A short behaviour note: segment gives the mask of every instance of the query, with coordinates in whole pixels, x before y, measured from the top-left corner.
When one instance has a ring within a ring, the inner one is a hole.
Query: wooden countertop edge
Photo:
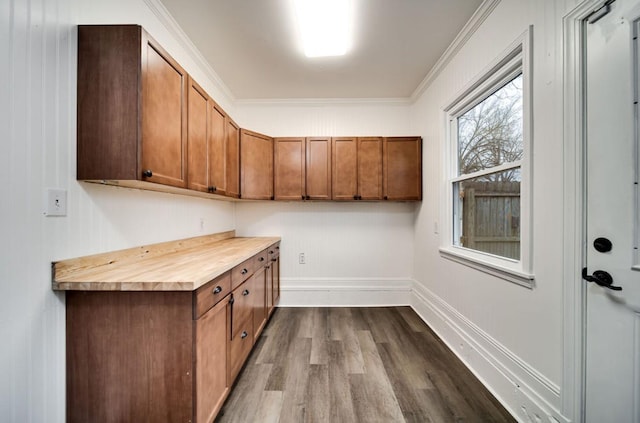
[[[58,291],[193,291],[228,271],[239,264],[281,240],[281,237],[235,237],[234,231],[180,240],[54,262],[52,264],[52,289]]]

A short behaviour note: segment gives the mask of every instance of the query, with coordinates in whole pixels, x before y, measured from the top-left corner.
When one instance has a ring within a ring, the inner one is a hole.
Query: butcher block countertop
[[[193,291],[272,245],[280,241],[280,237],[235,237],[235,230],[222,233],[174,241],[60,261],[52,263],[53,290],[108,291]]]

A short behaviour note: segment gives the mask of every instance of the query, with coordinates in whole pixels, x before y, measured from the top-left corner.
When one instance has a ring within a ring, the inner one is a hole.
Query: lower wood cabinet
[[[194,291],[66,291],[67,422],[182,422],[209,423],[214,420],[244,364],[274,305],[275,281],[273,254],[278,243],[245,261]],[[267,289],[273,299],[267,309]],[[271,281],[267,286],[267,273]]]

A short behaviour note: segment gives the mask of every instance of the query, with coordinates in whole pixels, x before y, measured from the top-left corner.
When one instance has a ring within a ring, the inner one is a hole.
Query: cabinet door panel
[[[188,102],[188,175],[188,188],[201,191],[207,191],[208,183],[207,154],[208,154],[207,141],[208,134],[207,132],[208,124],[207,120],[209,104],[209,98],[202,88],[189,77]]]
[[[227,381],[227,301],[222,301],[195,322],[196,346],[196,359],[195,366],[196,388],[195,414],[197,423],[211,423],[221,407],[229,388]]]
[[[254,339],[257,339],[266,321],[266,269],[262,266],[254,275],[252,279],[253,291],[252,293],[253,297],[253,321]]]
[[[382,199],[382,153],[383,147],[382,142],[382,138],[376,137],[370,138],[358,138],[358,195],[360,200],[378,200]]]
[[[225,138],[226,120],[226,115],[218,106],[211,102],[210,112],[209,139],[208,145],[209,147],[208,155],[209,171],[209,185],[214,193],[225,195],[227,190],[226,177],[226,150],[227,142]]]
[[[335,200],[354,200],[357,193],[357,138],[332,138],[332,198]]]
[[[305,138],[276,138],[274,141],[274,200],[302,200],[305,195]]]
[[[245,199],[268,200],[273,199],[273,139],[263,135],[244,130],[241,130],[240,136],[241,198]]]
[[[416,201],[422,199],[422,160],[421,137],[395,137],[384,139],[384,198],[388,200],[403,200],[408,201],[412,200]]]
[[[238,332],[228,344],[228,361],[229,363],[227,369],[228,384],[231,386],[238,374],[250,352],[253,345],[253,320],[250,315],[248,318],[237,323],[235,321],[233,325],[238,327]]]
[[[235,198],[239,198],[240,194],[240,131],[238,126],[231,119],[227,117],[226,122],[227,129],[226,134],[226,195]]]
[[[331,199],[331,138],[307,138],[306,143],[306,194],[308,199],[321,200],[327,200]]]
[[[153,182],[180,187],[186,187],[186,108],[185,101],[187,89],[187,75],[182,68],[158,47],[149,41],[144,44],[144,53],[142,77],[143,81],[142,144],[142,172],[150,170],[153,175],[142,179]]]

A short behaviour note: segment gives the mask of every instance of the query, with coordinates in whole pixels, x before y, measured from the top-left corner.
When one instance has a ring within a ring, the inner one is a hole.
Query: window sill
[[[506,267],[464,254],[462,251],[458,251],[454,248],[441,247],[439,250],[442,257],[447,259],[472,268],[491,275],[513,283],[533,290],[535,284],[535,278],[533,274],[526,273]]]

